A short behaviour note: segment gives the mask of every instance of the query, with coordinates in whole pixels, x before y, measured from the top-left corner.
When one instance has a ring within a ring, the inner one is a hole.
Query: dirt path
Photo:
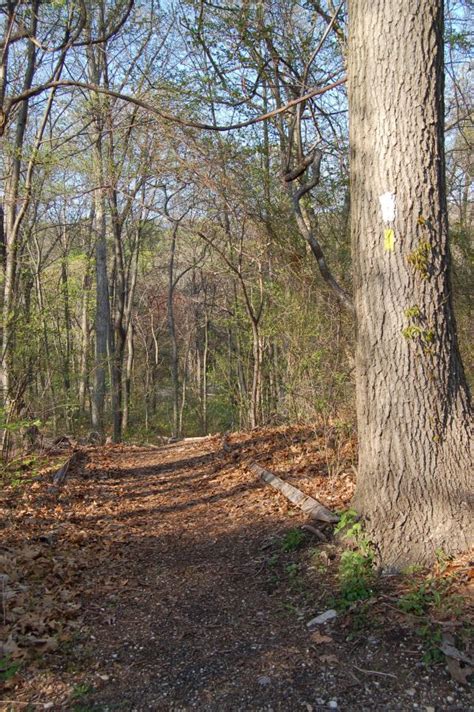
[[[255,442],[240,440],[230,453],[223,453],[218,439],[173,444],[162,449],[112,448],[95,453],[84,477],[72,478],[58,500],[60,527],[53,532],[59,541],[73,541],[84,554],[74,580],[81,589],[82,620],[74,639],[22,680],[15,699],[39,701],[47,708],[87,712],[113,710],[307,710],[469,710],[467,693],[449,679],[441,667],[434,674],[421,665],[419,641],[401,634],[396,625],[384,631],[383,620],[361,621],[359,631],[339,617],[312,636],[304,624],[327,606],[327,582],[325,573],[315,567],[313,580],[299,576],[302,553],[283,553],[281,543],[285,532],[303,522],[305,517],[293,514],[281,496],[257,482],[246,466],[245,448],[254,449]],[[287,466],[293,440],[262,439],[258,447],[264,462],[278,461],[278,453],[285,447]],[[314,555],[314,543],[306,550],[305,556]],[[331,506],[329,493],[322,501]],[[6,703],[4,709],[21,709]]]

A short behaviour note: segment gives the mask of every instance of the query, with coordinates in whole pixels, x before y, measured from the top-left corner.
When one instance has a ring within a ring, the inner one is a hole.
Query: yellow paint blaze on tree
[[[394,231],[392,228],[388,228],[384,230],[384,247],[386,251],[393,251],[394,247]]]

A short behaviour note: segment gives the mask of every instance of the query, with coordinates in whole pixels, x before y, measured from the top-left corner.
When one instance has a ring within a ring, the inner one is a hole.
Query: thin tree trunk
[[[71,377],[70,373],[71,357],[72,350],[71,345],[71,320],[69,300],[69,284],[67,262],[66,256],[63,256],[61,263],[61,284],[63,295],[64,321],[65,329],[65,348],[63,354],[63,380],[66,397],[68,400],[71,386]]]
[[[188,364],[189,360],[190,344],[190,340],[188,340],[185,353],[183,365],[183,372],[181,388],[181,396],[178,422],[177,437],[181,437],[183,433],[183,426],[184,412],[186,404],[187,390],[187,384],[189,371]]]
[[[95,222],[95,262],[96,284],[95,342],[94,387],[92,402],[92,426],[103,439],[105,432],[105,413],[106,379],[109,347],[113,349],[110,319],[109,288],[107,268],[106,218],[105,207],[103,132],[104,126],[103,107],[98,93],[91,93],[91,101],[94,108],[93,127],[93,151],[92,155],[94,180],[96,185],[94,194]],[[104,75],[105,47],[89,44],[86,49],[89,79],[95,84],[100,84]],[[98,21],[101,31],[105,31],[104,8],[102,4],[98,7]],[[86,32],[91,38],[91,23]]]
[[[145,391],[144,398],[145,414],[144,412],[145,420],[145,430],[148,434],[149,428],[150,400],[150,382],[152,383],[154,388],[153,378],[150,378],[150,374],[152,371],[153,366],[150,366],[150,355],[148,346],[146,338],[144,339],[145,357],[145,380],[144,385]]]
[[[109,298],[107,267],[106,227],[103,192],[99,187],[95,195],[95,213],[96,233],[95,256],[96,278],[96,303],[95,326],[95,372],[94,391],[92,403],[92,426],[103,438],[105,429],[105,404],[107,363],[110,321]]]
[[[204,320],[204,340],[201,370],[202,368],[201,397],[202,428],[202,434],[206,436],[208,429],[208,363],[209,341],[209,317],[206,309]]]
[[[116,444],[122,440],[122,420],[123,402],[122,377],[126,340],[126,329],[124,325],[126,283],[122,244],[122,230],[117,216],[116,195],[114,194],[112,217],[114,240],[115,264],[114,315],[113,319],[114,337],[114,346],[112,362],[112,396],[113,440]]]
[[[43,391],[49,390],[50,408],[51,414],[55,414],[56,395],[54,387],[54,381],[51,368],[53,361],[51,355],[48,332],[48,327],[41,280],[41,263],[39,259],[35,272],[36,299],[37,299],[38,312],[41,316],[41,327],[43,339],[42,345],[44,349],[45,362],[46,382],[43,378],[43,369],[40,369],[40,375]],[[46,407],[43,411],[47,411]]]
[[[132,373],[134,357],[134,329],[131,323],[128,328],[127,337],[127,357],[124,378],[124,385],[123,389],[124,393],[122,423],[122,432],[126,433],[129,423],[129,413],[131,394]]]
[[[173,396],[173,408],[172,437],[177,437],[179,429],[179,374],[178,361],[179,357],[174,312],[174,286],[175,282],[174,273],[174,266],[176,250],[176,244],[178,225],[175,224],[172,231],[168,268],[168,285],[167,308],[167,315],[168,329],[171,345],[171,372]]]
[[[81,322],[81,344],[79,374],[79,407],[81,415],[85,413],[86,401],[86,397],[89,391],[88,362],[88,358],[90,343],[89,310],[89,305],[91,285],[90,261],[88,256],[82,287]]]
[[[125,282],[127,285],[127,291],[125,296],[124,317],[124,329],[126,337],[127,349],[127,359],[125,367],[125,373],[122,372],[123,386],[122,390],[123,396],[123,408],[121,432],[124,433],[128,427],[133,365],[135,349],[134,348],[134,329],[132,321],[132,312],[138,276],[138,261],[140,252],[141,236],[141,230],[138,226],[135,240]]]
[[[252,331],[253,357],[252,384],[250,407],[250,425],[252,429],[261,423],[261,392],[262,364],[263,356],[261,340],[258,323],[252,319],[251,323]]]
[[[15,301],[15,291],[19,230],[20,225],[17,218],[23,147],[28,115],[29,101],[23,101],[20,106],[16,126],[12,160],[5,188],[3,215],[4,222],[3,233],[5,256],[5,268],[3,290],[3,321],[0,370],[0,400],[5,409],[7,422],[12,416],[12,389],[11,376],[13,341],[14,333],[13,324]],[[36,53],[36,47],[31,41],[28,45],[25,73],[22,90],[27,90],[31,87],[35,71]],[[33,0],[31,11],[32,21],[30,31],[34,37],[37,29],[39,0]],[[3,435],[2,449],[4,457],[8,456],[9,430],[5,429]],[[0,89],[3,97],[6,87],[6,63],[2,69],[0,80]]]

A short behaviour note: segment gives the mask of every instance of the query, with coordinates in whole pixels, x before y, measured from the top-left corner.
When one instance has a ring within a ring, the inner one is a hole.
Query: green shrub
[[[353,540],[355,549],[342,552],[339,566],[338,575],[340,586],[340,596],[338,603],[340,607],[347,608],[356,601],[365,600],[371,597],[373,593],[374,569],[374,550],[372,545],[365,535],[359,516],[355,510],[350,509],[340,514],[340,519],[335,529],[343,538]]]
[[[289,553],[297,550],[302,545],[306,538],[304,532],[299,529],[290,529],[285,535],[282,541],[281,546],[281,550],[286,553]]]

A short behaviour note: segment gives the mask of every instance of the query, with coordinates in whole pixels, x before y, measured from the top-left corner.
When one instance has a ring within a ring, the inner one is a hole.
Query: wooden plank
[[[330,523],[337,523],[339,520],[339,516],[332,512],[319,502],[313,498],[305,494],[300,490],[290,484],[285,482],[274,474],[254,463],[249,468],[265,482],[283,494],[288,500],[314,519]]]

